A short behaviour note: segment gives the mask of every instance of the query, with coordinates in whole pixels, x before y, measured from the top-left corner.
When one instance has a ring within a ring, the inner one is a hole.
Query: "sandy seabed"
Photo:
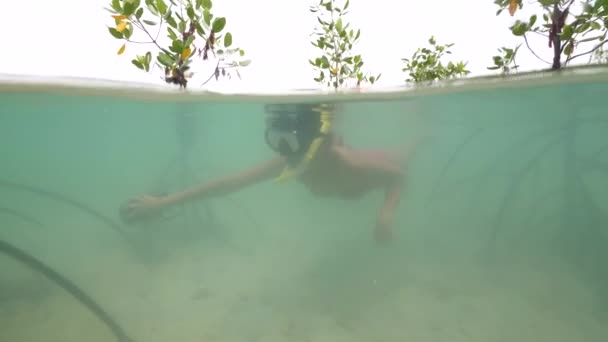
[[[128,263],[129,258],[120,253],[109,254],[98,266],[72,278],[104,307],[123,327],[135,341],[164,342],[300,341],[304,342],[339,341],[460,341],[475,342],[522,341],[541,342],[608,341],[608,323],[596,311],[597,305],[589,288],[575,278],[555,267],[539,272],[539,265],[522,264],[492,272],[458,262],[451,263],[414,259],[394,267],[370,268],[369,263],[329,278],[318,266],[319,260],[291,257],[275,252],[241,254],[230,250],[180,249],[152,269],[137,263]],[[76,301],[56,287],[49,295],[37,300],[16,300],[0,305],[0,341],[15,342],[115,341],[108,330]]]

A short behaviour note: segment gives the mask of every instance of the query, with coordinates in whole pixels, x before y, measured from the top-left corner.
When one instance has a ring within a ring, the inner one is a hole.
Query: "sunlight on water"
[[[431,138],[412,153],[407,164],[406,187],[394,221],[395,236],[388,246],[374,242],[375,219],[385,197],[379,189],[360,199],[346,200],[313,196],[302,184],[266,182],[223,196],[170,208],[153,220],[127,226],[119,218],[119,207],[140,194],[170,193],[239,172],[275,156],[264,140],[264,103],[273,101],[272,97],[185,101],[154,95],[145,97],[111,96],[102,90],[81,94],[0,87],[0,262],[0,341],[116,341],[113,332],[77,298],[9,254],[13,246],[40,260],[91,298],[118,328],[134,341],[158,342],[175,341],[333,341],[505,341],[608,341],[608,190],[608,117],[603,96],[608,90],[608,75],[591,77],[565,76],[545,83],[523,79],[504,87],[502,81],[387,96],[369,94],[342,98],[334,128],[353,149],[370,148],[401,152],[404,145],[421,134]],[[296,95],[274,101],[299,101]]]

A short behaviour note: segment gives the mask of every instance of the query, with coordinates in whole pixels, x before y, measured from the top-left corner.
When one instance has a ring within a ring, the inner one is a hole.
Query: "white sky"
[[[126,53],[118,57],[116,52],[122,43],[108,33],[106,25],[114,26],[113,18],[102,7],[109,6],[110,0],[39,0],[19,1],[1,0],[3,17],[0,23],[0,34],[2,46],[0,57],[0,73],[54,76],[88,77],[162,84],[158,68],[149,74],[135,68],[130,61],[136,52],[151,45],[127,45]],[[522,41],[512,36],[508,28],[515,19],[504,13],[498,17],[494,16],[497,9],[492,0],[468,0],[464,1],[444,0],[422,1],[372,0],[351,0],[350,12],[347,18],[355,28],[360,28],[362,32],[360,44],[356,48],[366,62],[365,71],[384,74],[377,86],[393,86],[402,84],[406,76],[401,70],[403,64],[401,58],[411,56],[415,49],[426,44],[429,36],[434,33],[440,43],[455,42],[452,58],[468,60],[472,75],[490,74],[486,67],[492,64],[491,58],[500,46],[512,46]],[[212,81],[204,87],[209,90],[227,92],[257,92],[320,87],[312,79],[316,74],[307,61],[318,53],[310,43],[310,35],[316,22],[315,15],[308,10],[313,0],[214,0],[214,15],[227,17],[227,30],[233,33],[234,43],[245,50],[252,63],[241,71],[242,79]],[[523,47],[518,61],[524,71],[546,67]],[[545,38],[538,36],[531,40],[540,55],[548,61],[551,53]],[[203,74],[210,74],[209,66],[189,84],[191,88],[199,87]],[[135,33],[132,39],[143,40],[139,33]]]

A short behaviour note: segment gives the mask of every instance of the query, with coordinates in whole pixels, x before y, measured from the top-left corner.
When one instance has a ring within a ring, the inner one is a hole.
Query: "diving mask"
[[[311,110],[310,106],[294,105],[270,105],[265,107],[267,112],[265,137],[267,145],[276,152],[289,157],[296,157],[306,152],[310,144],[319,133],[320,122],[318,113]]]
[[[265,136],[266,142],[271,149],[280,154],[288,156],[296,154],[302,150],[302,135],[298,123],[298,119],[295,114],[284,114],[279,116],[275,114],[276,115],[270,115],[266,120],[266,127]]]

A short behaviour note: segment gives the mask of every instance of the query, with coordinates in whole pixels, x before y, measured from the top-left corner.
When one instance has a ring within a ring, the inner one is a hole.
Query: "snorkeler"
[[[286,105],[266,106],[266,120],[265,141],[280,156],[261,163],[241,172],[210,181],[179,192],[163,196],[145,195],[131,200],[121,210],[122,219],[127,223],[157,214],[164,208],[188,201],[198,200],[224,195],[273,178],[282,182],[295,177],[317,197],[335,197],[345,199],[357,199],[376,189],[384,190],[385,194],[384,202],[377,214],[374,235],[377,242],[386,242],[392,239],[393,232],[392,227],[396,209],[400,201],[404,184],[405,171],[401,167],[420,140],[415,141],[396,155],[380,150],[361,150],[348,147],[343,144],[342,139],[331,130],[333,116],[326,105],[319,106],[304,104],[298,105]]]

